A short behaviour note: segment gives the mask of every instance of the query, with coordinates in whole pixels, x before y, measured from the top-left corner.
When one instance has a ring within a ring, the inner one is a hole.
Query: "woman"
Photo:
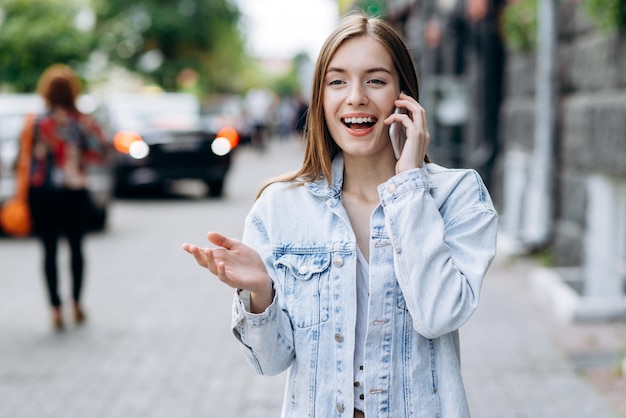
[[[80,302],[84,271],[83,239],[89,227],[88,223],[92,208],[88,189],[86,167],[88,163],[102,161],[104,156],[104,139],[101,129],[93,119],[77,110],[76,100],[80,92],[80,82],[73,70],[65,65],[57,64],[48,68],[42,75],[38,83],[37,91],[43,98],[47,107],[46,113],[37,117],[34,127],[29,194],[29,201],[35,232],[41,241],[44,252],[44,270],[49,300],[52,312],[52,325],[54,330],[62,330],[64,326],[62,311],[62,302],[58,292],[57,250],[59,239],[63,234],[67,239],[71,254],[71,261],[73,316],[77,324],[83,323],[86,317]]]
[[[469,417],[469,412],[461,376],[458,329],[476,309],[482,280],[496,252],[497,215],[481,179],[474,170],[447,169],[429,162],[426,153],[429,141],[425,111],[418,102],[417,76],[406,45],[385,21],[350,14],[324,43],[316,65],[307,130],[304,162],[297,174],[272,182],[260,194],[246,220],[242,243],[212,231],[207,238],[217,247],[203,248],[185,243],[182,248],[225,283],[238,290],[234,299],[233,330],[256,372],[270,375],[289,369],[282,415],[286,417]],[[388,130],[393,123],[403,125],[407,140],[399,158],[395,157]]]

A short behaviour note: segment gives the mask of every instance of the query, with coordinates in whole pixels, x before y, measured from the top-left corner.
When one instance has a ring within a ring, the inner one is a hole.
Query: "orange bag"
[[[20,140],[21,144],[18,165],[16,175],[16,192],[15,196],[4,203],[0,209],[0,225],[6,233],[18,237],[29,235],[32,229],[32,224],[28,199],[29,176],[32,148],[35,117],[30,114],[27,118]]]
[[[15,197],[14,197],[4,203],[0,211],[0,224],[5,232],[11,235],[20,237],[28,235],[31,231],[32,227],[31,223],[30,210],[27,200]]]

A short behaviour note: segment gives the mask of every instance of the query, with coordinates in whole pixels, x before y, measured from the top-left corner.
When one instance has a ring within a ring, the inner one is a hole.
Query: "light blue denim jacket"
[[[497,215],[485,186],[475,170],[449,169],[428,163],[424,168],[411,170],[397,175],[378,187],[381,202],[372,214],[369,268],[370,283],[364,367],[365,417],[429,417],[470,417],[461,375],[458,328],[467,321],[477,307],[482,280],[495,254],[497,229]],[[354,406],[353,368],[356,315],[356,239],[341,199],[344,159],[340,153],[333,161],[333,179],[330,187],[324,179],[295,187],[281,183],[271,185],[255,203],[246,220],[243,241],[259,252],[274,283],[275,295],[273,303],[261,314],[249,313],[249,293],[240,290],[234,297],[232,327],[250,363],[259,374],[273,375],[288,369],[282,417],[352,417]]]

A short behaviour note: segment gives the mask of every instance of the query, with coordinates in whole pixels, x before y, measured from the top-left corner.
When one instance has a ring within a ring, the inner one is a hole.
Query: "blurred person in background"
[[[280,140],[286,140],[291,138],[295,130],[296,104],[295,99],[286,95],[280,99],[277,111],[277,135]]]
[[[274,110],[274,101],[275,97],[273,93],[267,90],[255,88],[248,91],[245,98],[246,110],[246,115],[252,123],[251,141],[253,146],[260,149],[264,149],[267,143],[268,135],[272,121],[272,114]]]
[[[62,330],[64,326],[58,276],[57,257],[58,244],[62,235],[66,237],[70,251],[70,268],[72,279],[72,311],[75,324],[82,324],[86,318],[81,302],[85,265],[83,250],[83,239],[88,229],[93,206],[87,187],[87,164],[105,162],[105,140],[101,128],[91,116],[79,112],[76,102],[81,90],[81,83],[75,72],[68,65],[56,64],[45,70],[38,82],[37,92],[45,100],[46,112],[35,118],[29,188],[29,200],[34,232],[41,242],[43,250],[43,267],[47,291],[52,312],[52,326],[54,330]]]
[[[300,138],[304,136],[307,119],[308,108],[308,104],[306,99],[300,94],[296,98],[297,105],[296,106],[296,111],[294,129],[296,133]]]
[[[307,123],[305,156],[301,170],[270,182],[261,192],[246,219],[242,242],[212,231],[207,235],[212,247],[183,244],[183,249],[193,255],[197,263],[237,290],[234,297],[232,327],[250,365],[260,374],[274,375],[289,368],[282,417],[409,417],[470,417],[461,373],[459,329],[477,309],[482,281],[496,252],[497,214],[478,172],[470,169],[449,169],[430,162],[426,152],[430,141],[425,110],[418,102],[418,79],[409,49],[389,25],[382,20],[357,14],[347,16],[325,42],[317,61]],[[391,141],[390,125],[405,131],[405,145],[397,157]]]

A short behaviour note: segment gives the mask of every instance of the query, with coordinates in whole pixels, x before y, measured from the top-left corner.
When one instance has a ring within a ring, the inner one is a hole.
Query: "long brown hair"
[[[332,179],[332,160],[338,153],[340,149],[331,136],[326,123],[323,106],[324,82],[325,75],[330,62],[337,50],[348,40],[363,36],[367,36],[381,43],[390,54],[399,77],[400,90],[419,101],[419,92],[418,79],[412,56],[403,40],[388,23],[379,18],[368,17],[361,13],[351,13],[342,19],[339,25],[328,37],[322,47],[316,63],[312,83],[312,90],[304,136],[306,142],[304,159],[301,168],[296,172],[284,175],[271,180],[258,192],[257,199],[269,184],[276,182],[297,180],[300,185],[324,177],[330,183]],[[425,161],[430,161],[426,156]]]

